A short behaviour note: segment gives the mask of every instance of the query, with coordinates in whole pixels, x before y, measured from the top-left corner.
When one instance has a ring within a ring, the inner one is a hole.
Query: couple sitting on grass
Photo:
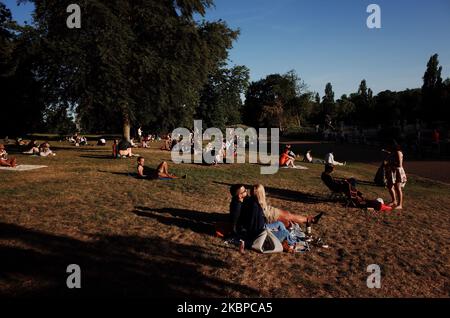
[[[231,186],[230,191],[232,198],[230,205],[231,236],[240,238],[247,247],[252,246],[253,243],[265,229],[271,230],[274,235],[283,245],[284,250],[288,252],[295,252],[297,242],[291,238],[290,233],[287,229],[296,224],[317,224],[323,213],[319,213],[316,217],[295,215],[283,210],[278,209],[267,204],[264,186],[260,184],[253,186],[250,191],[250,196],[244,185],[239,184]],[[241,245],[241,250],[245,247]]]
[[[371,209],[379,211],[391,211],[392,207],[385,205],[383,200],[379,198],[375,200],[369,200],[364,198],[362,193],[356,189],[356,185],[357,181],[353,178],[345,179],[341,180],[337,180],[331,175],[334,171],[334,166],[330,164],[326,164],[325,169],[321,176],[321,179],[326,186],[334,193],[341,193],[345,195],[351,202],[356,207],[364,209]]]
[[[144,157],[138,157],[137,162],[137,177],[140,179],[152,179],[165,180],[180,179],[175,175],[169,173],[169,169],[168,164],[166,161],[161,162],[156,169],[150,169],[144,165],[145,161]],[[188,177],[185,175],[181,178],[185,179]]]

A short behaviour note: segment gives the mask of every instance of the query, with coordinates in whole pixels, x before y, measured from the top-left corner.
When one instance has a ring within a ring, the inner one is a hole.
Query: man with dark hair
[[[240,184],[235,184],[230,187],[230,193],[232,197],[230,204],[230,221],[232,225],[232,230],[233,234],[237,234],[239,230],[238,225],[239,220],[241,213],[242,206],[247,196],[247,190],[244,185]]]
[[[332,191],[337,193],[341,192],[347,195],[350,195],[350,191],[353,190],[357,191],[354,189],[356,185],[356,180],[352,178],[347,180],[335,180],[332,175],[331,175],[334,170],[334,166],[330,164],[326,164],[325,169],[321,176],[321,179],[328,188]]]

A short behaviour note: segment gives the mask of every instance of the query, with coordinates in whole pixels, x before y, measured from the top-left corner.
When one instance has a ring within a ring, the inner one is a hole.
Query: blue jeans
[[[267,229],[271,230],[275,237],[281,242],[285,241],[286,239],[289,245],[294,245],[296,241],[292,241],[290,237],[289,232],[281,221],[278,221],[273,223],[265,225]]]

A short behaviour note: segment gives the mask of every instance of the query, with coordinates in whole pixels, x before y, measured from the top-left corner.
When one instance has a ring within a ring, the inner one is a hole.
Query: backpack
[[[386,186],[387,182],[385,174],[385,167],[383,163],[378,169],[374,178],[374,183],[378,186]]]
[[[266,229],[262,231],[254,241],[252,245],[252,249],[265,254],[268,253],[278,253],[283,252],[283,247],[281,243],[273,234],[270,230]]]

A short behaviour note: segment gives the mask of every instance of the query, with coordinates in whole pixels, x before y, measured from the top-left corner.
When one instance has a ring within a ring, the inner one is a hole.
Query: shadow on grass
[[[102,159],[107,160],[105,159],[114,160],[119,160],[117,159],[112,158],[112,156],[108,154],[109,155],[80,155],[81,158],[98,159]]]
[[[0,296],[31,297],[85,298],[120,297],[213,297],[226,296],[227,291],[238,291],[244,295],[254,297],[260,295],[256,290],[205,275],[199,269],[205,266],[216,268],[226,268],[227,264],[217,258],[213,251],[204,248],[163,240],[157,237],[147,237],[112,235],[104,235],[94,236],[92,241],[83,241],[72,238],[34,230],[11,224],[0,223],[0,254],[2,258],[0,265]],[[67,289],[66,282],[69,275],[66,271],[68,264],[78,264],[81,269],[81,289]]]
[[[215,231],[214,223],[228,221],[228,217],[227,214],[202,212],[190,210],[182,209],[170,208],[154,209],[146,207],[135,207],[133,213],[139,216],[154,219],[161,223],[168,225],[173,225],[182,228],[191,230],[197,233],[210,235],[214,235]],[[171,216],[167,216],[168,213]]]
[[[328,202],[330,201],[327,197],[315,195],[315,194],[306,193],[298,191],[286,189],[282,189],[264,186],[266,191],[267,196],[270,197],[282,200],[291,201],[299,201],[308,204],[312,204],[324,202]],[[229,187],[233,184],[230,183],[218,182],[214,181],[213,183],[219,184],[221,185],[225,185]],[[254,185],[243,185],[247,188],[250,188]]]
[[[125,172],[117,172],[111,171],[97,170],[98,172],[103,173],[108,173],[110,174],[123,176],[130,177],[137,179],[138,179],[137,176],[138,176],[137,173]]]

